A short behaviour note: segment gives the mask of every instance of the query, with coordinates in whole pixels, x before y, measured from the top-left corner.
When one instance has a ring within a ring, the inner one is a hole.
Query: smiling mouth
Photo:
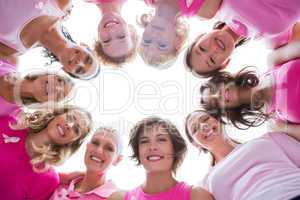
[[[91,160],[101,164],[101,163],[105,163],[103,162],[105,161],[95,156],[91,155],[90,158]]]
[[[222,40],[221,40],[217,38],[215,38],[215,41],[217,45],[221,50],[225,51],[226,47],[225,49],[225,45]]]
[[[104,28],[106,28],[120,24],[119,23],[119,22],[112,20],[110,21],[109,21],[104,24]]]
[[[57,125],[57,129],[60,136],[65,137],[66,134],[65,133],[63,128],[59,125]]]
[[[147,156],[147,160],[151,162],[155,162],[159,161],[164,158],[163,156],[155,155],[150,155],[152,156]]]

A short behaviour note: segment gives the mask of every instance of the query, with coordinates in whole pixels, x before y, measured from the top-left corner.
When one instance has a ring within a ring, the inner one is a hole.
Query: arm
[[[118,191],[112,194],[112,195],[107,198],[107,200],[125,200],[125,196],[126,192],[124,191]]]
[[[271,52],[268,57],[268,61],[270,65],[276,65],[298,58],[300,58],[300,21],[293,26],[293,28],[291,38],[288,44],[285,45]]]
[[[191,200],[214,200],[214,198],[211,193],[210,193],[206,190],[200,187],[195,187],[192,189],[191,196]]]
[[[198,16],[205,19],[210,19],[214,17],[222,3],[222,0],[204,0],[204,1],[201,7],[197,13],[197,17]]]
[[[81,176],[84,176],[85,173],[83,172],[74,172],[70,173],[59,173],[59,176],[60,184],[69,184],[72,180]]]

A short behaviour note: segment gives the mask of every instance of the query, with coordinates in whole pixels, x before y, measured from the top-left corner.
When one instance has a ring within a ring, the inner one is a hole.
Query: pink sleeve
[[[155,2],[155,0],[144,0],[144,1],[148,6],[152,6]]]
[[[197,14],[198,11],[201,7],[204,1],[205,0],[193,0],[191,4],[189,5],[187,5],[187,0],[178,0],[178,2],[180,9],[182,15],[188,16],[192,16],[196,14]]]
[[[269,48],[274,49],[276,49],[285,45],[288,44],[291,39],[293,31],[293,27],[284,32],[277,35],[277,36],[270,38],[268,42],[269,44],[268,43]]]
[[[280,146],[280,148],[284,151],[287,156],[296,166],[300,168],[300,142],[289,136],[285,133],[270,133],[265,136],[266,137],[270,137],[270,139],[271,139]]]

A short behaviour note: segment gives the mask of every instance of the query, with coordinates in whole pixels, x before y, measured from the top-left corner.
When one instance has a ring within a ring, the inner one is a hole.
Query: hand
[[[72,180],[85,175],[85,173],[84,172],[80,172],[76,171],[77,172],[73,172],[66,174],[68,173],[59,173],[60,180],[60,184],[69,184]]]
[[[274,131],[279,131],[286,132],[286,131],[288,127],[288,122],[286,122],[276,119],[270,119],[268,122],[268,128]]]

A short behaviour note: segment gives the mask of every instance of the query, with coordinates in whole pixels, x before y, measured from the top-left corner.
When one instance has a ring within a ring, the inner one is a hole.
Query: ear
[[[230,62],[231,59],[229,58],[222,64],[221,69],[222,69],[226,68]]]
[[[116,159],[113,161],[112,165],[115,166],[123,159],[123,156],[122,155],[118,155]]]

